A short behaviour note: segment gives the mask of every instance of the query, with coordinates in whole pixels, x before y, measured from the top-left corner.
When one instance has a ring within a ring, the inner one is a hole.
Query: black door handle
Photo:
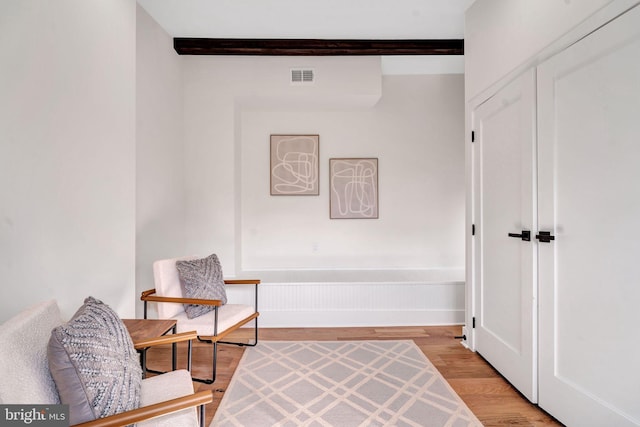
[[[530,241],[531,232],[528,230],[522,230],[521,234],[512,233],[508,233],[508,236],[511,237],[521,238],[521,240],[526,241]]]
[[[551,235],[551,232],[545,231],[540,231],[535,237],[541,242],[545,242],[547,243],[553,241],[551,240],[555,240],[555,236]]]

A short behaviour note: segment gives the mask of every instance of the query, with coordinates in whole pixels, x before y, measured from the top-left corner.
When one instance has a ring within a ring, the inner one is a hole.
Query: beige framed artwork
[[[280,135],[276,134],[270,136],[270,195],[319,195],[319,166],[318,162],[319,154],[319,135]]]
[[[331,158],[330,163],[330,219],[378,219],[378,158]]]

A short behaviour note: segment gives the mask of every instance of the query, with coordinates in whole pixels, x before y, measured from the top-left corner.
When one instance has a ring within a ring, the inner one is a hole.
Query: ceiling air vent
[[[310,84],[314,82],[314,71],[311,69],[291,69],[291,84]]]

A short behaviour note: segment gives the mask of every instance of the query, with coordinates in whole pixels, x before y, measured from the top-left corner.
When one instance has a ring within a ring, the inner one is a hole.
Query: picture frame
[[[330,219],[377,219],[379,215],[378,172],[378,158],[331,158],[329,162],[330,192]]]
[[[271,134],[270,139],[270,194],[274,196],[287,195],[319,195],[319,134],[301,135]]]

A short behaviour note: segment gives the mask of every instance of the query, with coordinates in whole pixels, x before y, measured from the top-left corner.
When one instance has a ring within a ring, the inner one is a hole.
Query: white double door
[[[474,151],[474,185],[476,320],[476,349],[519,390],[568,426],[640,426],[640,336],[637,329],[640,316],[640,90],[640,7],[635,8],[528,72],[474,110],[472,119],[476,135]],[[530,241],[509,234],[521,234],[530,230]],[[541,232],[547,232],[555,240],[545,239]]]

